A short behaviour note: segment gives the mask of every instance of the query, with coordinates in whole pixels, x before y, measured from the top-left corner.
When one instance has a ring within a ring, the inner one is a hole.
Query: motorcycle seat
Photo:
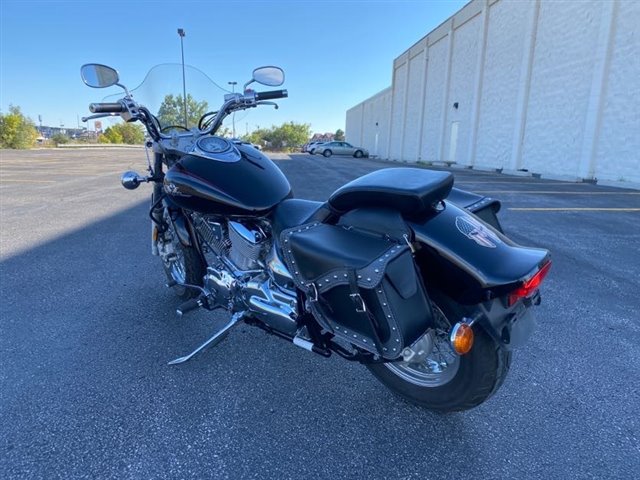
[[[276,206],[273,215],[273,229],[277,239],[281,232],[286,229],[301,225],[309,221],[326,203],[323,202],[291,198],[284,200]]]
[[[357,208],[368,207],[381,207],[394,209],[405,215],[421,215],[431,209],[433,205],[447,197],[453,186],[453,175],[449,172],[412,168],[388,168],[369,173],[346,184],[334,192],[328,200],[329,205],[336,211],[343,213]]]

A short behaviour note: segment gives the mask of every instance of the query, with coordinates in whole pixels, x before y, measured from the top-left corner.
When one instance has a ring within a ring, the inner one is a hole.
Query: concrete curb
[[[143,149],[145,145],[137,145],[115,144],[60,144],[55,148],[62,149]]]
[[[503,170],[495,168],[479,166],[471,166],[447,162],[441,162],[435,161],[427,163],[425,162],[414,162],[376,158],[375,160],[382,163],[396,164],[398,163],[419,168],[443,168],[453,170],[470,170],[487,173],[495,173],[507,176],[528,177],[581,184],[589,184],[619,188],[628,189],[640,190],[640,183],[634,182],[593,179],[586,179],[573,176],[543,174],[527,171],[523,171]]]

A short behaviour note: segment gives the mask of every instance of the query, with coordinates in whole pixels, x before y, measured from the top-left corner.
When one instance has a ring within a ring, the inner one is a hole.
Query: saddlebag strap
[[[330,332],[334,333],[334,327],[326,321],[330,319],[333,312],[328,302],[320,295],[316,284],[312,282],[307,285],[303,290],[308,300],[307,306],[322,328]]]
[[[350,298],[354,304],[356,313],[365,319],[371,326],[372,336],[375,346],[378,352],[382,352],[382,343],[379,337],[378,330],[379,328],[378,323],[375,318],[367,308],[366,304],[360,293],[360,290],[357,283],[356,271],[353,269],[349,269],[347,273],[350,291]]]

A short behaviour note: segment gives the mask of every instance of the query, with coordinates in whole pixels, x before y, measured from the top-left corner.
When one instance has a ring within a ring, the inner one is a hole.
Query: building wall
[[[363,146],[369,150],[370,154],[379,157],[387,157],[390,122],[391,106],[391,88],[390,87],[375,95],[366,101],[359,104],[347,111],[347,116],[345,136],[346,141],[359,146]]]
[[[444,36],[429,45],[427,65],[427,72],[424,111],[421,156],[420,160],[433,162],[441,159],[442,127],[442,117],[444,113],[444,96],[447,71],[448,59],[448,36]]]
[[[612,180],[629,179],[635,178],[639,182],[640,160],[640,66],[640,2],[632,1],[615,3],[614,21],[609,64],[604,66],[607,74],[604,83],[602,95],[602,111],[594,155],[596,161],[593,169],[597,178]]]
[[[346,127],[349,137],[373,151],[376,136],[379,157],[407,161],[444,162],[479,168],[503,169],[507,171],[524,170],[555,178],[623,180],[640,184],[640,91],[640,2],[632,0],[598,0],[567,2],[548,0],[474,0],[393,61],[393,85],[382,97],[378,94],[348,111]],[[388,128],[381,128],[382,111],[387,111]],[[381,98],[389,103],[381,108]]]
[[[525,48],[525,37],[522,33],[526,28],[532,14],[531,9],[524,1],[512,6],[502,0],[489,7],[489,16],[479,113],[475,163],[490,168],[502,168],[511,161],[514,131],[510,126],[516,125],[519,85],[523,52]]]
[[[351,143],[362,145],[365,131],[363,126],[365,106],[370,102],[363,102],[348,110],[346,116],[345,140]]]
[[[556,174],[577,177],[584,132],[584,127],[591,85],[591,74],[595,60],[594,51],[598,40],[599,14],[604,2],[541,2],[536,33],[525,129],[520,167],[535,172],[552,172]],[[581,28],[566,28],[574,22]]]

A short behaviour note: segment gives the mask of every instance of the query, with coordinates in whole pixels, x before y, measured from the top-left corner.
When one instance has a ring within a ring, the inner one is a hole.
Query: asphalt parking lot
[[[131,167],[143,172],[146,161],[142,150],[0,151],[0,478],[232,478],[356,478],[379,479],[457,478],[633,478],[640,466],[640,191],[454,169],[457,187],[499,198],[504,203],[500,217],[507,234],[517,242],[551,249],[554,263],[543,290],[543,304],[537,309],[538,329],[528,344],[516,351],[509,376],[497,395],[471,412],[443,415],[421,410],[395,398],[361,366],[336,358],[324,359],[246,326],[235,329],[226,341],[188,364],[169,368],[165,362],[189,351],[228,318],[222,313],[196,312],[180,320],[173,314],[179,302],[166,290],[160,262],[149,254],[148,187],[126,192],[119,184],[119,173]],[[325,158],[300,154],[276,161],[291,181],[297,197],[323,200],[340,185],[370,171],[395,165],[373,160],[338,157]]]

